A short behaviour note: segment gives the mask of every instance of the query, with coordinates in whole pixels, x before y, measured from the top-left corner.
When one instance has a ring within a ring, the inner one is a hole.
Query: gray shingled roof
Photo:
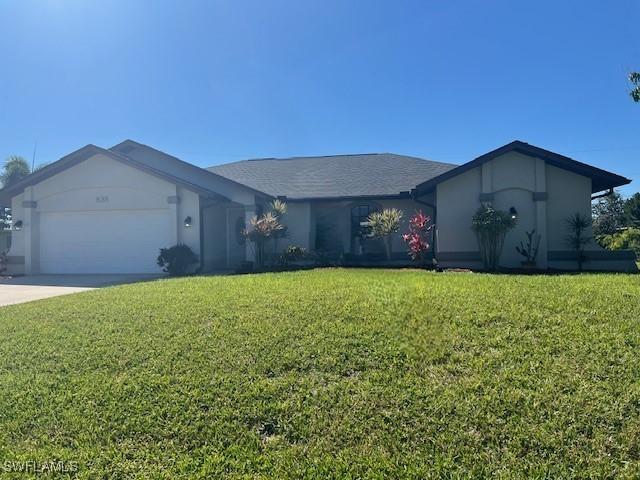
[[[237,183],[230,179],[209,171],[149,146],[128,139],[110,148],[109,150],[146,166],[166,173],[189,184],[201,189],[214,192],[216,191],[216,181],[223,181],[231,183]],[[256,193],[266,193],[260,191]],[[244,185],[250,188],[250,185]]]
[[[389,153],[308,157],[297,157],[278,159],[273,158],[246,160],[209,167],[209,171],[274,196],[285,196],[291,199],[397,195],[403,192],[408,192],[420,184],[456,167],[456,165]]]

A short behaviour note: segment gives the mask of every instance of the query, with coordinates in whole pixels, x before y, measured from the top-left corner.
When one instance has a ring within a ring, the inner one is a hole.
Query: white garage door
[[[169,212],[165,210],[134,210],[126,211],[40,213],[40,273],[62,274],[67,273],[156,273],[161,271],[156,264],[159,248],[170,246],[169,238],[171,226]]]

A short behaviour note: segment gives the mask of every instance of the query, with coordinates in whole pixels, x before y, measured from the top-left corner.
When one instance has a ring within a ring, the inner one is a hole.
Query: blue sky
[[[50,162],[90,142],[107,147],[129,137],[203,166],[246,158],[390,151],[460,164],[516,138],[631,177],[635,183],[623,190],[627,195],[640,189],[640,105],[629,100],[627,72],[640,68],[640,2],[629,0],[604,1],[424,0],[258,0],[252,1],[0,0],[0,158],[16,153],[30,158],[37,139],[37,163]]]

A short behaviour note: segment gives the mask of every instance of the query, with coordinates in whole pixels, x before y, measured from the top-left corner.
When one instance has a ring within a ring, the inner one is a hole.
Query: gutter
[[[363,201],[370,200],[374,201],[378,199],[383,200],[404,199],[411,198],[411,193],[407,191],[396,194],[370,195],[337,196],[331,197],[299,197],[289,198],[285,196],[277,196],[278,199],[285,201],[288,203],[303,202],[326,202],[333,201],[331,202],[340,201]]]
[[[604,192],[596,194],[597,195],[592,195],[591,198],[592,201],[596,199],[606,197],[612,195],[614,192],[614,187],[610,188]]]

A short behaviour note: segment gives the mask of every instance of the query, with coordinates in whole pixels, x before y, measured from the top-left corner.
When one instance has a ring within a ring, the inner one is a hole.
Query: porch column
[[[37,203],[34,199],[33,187],[26,187],[24,191],[22,204],[23,210],[23,236],[24,240],[25,274],[38,274],[40,270],[39,265],[39,219],[36,211]]]

